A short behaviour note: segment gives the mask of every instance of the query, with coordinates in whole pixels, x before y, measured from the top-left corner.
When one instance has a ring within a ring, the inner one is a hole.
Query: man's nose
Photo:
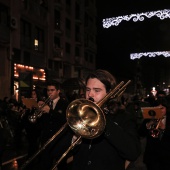
[[[94,94],[91,90],[88,94],[88,98],[90,99],[91,97],[93,99],[94,98]]]

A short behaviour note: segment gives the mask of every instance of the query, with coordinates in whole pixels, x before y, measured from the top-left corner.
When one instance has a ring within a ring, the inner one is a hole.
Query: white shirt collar
[[[53,100],[53,109],[54,109],[56,105],[60,98],[61,97],[57,97],[57,98]]]

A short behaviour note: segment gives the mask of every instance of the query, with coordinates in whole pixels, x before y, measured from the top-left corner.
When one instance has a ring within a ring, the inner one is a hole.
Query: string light
[[[145,18],[151,18],[155,16],[162,20],[168,18],[170,18],[170,11],[169,9],[166,9],[162,10],[148,12],[145,12],[134,14],[122,16],[115,17],[103,19],[103,28],[108,28],[112,26],[117,26],[123,21],[128,21],[133,20],[135,22],[140,21],[144,21]]]
[[[130,58],[131,60],[138,59],[139,59],[144,56],[153,57],[159,56],[162,55],[165,57],[170,57],[170,51],[164,51],[160,52],[151,52],[137,53],[132,53],[130,54]]]
[[[21,72],[25,71],[29,71],[33,72],[33,79],[36,80],[40,80],[44,81],[46,80],[46,76],[45,71],[44,69],[37,69],[31,66],[28,66],[14,63],[14,77],[19,77],[19,73],[21,70]]]

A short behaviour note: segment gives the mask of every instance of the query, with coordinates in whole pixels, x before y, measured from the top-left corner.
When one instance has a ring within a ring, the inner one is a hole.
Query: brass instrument
[[[51,101],[50,96],[49,96],[44,102],[41,106],[36,109],[33,114],[28,117],[28,118],[31,123],[35,123],[37,120],[37,119],[41,117],[43,113],[42,109]]]
[[[150,133],[153,138],[159,138],[161,134],[164,130],[159,128],[161,122],[164,117],[163,117],[159,119],[156,119],[154,124],[152,126],[150,130]]]
[[[67,122],[55,133],[45,144],[45,145],[24,164],[21,169],[23,169],[37,156],[47,147],[47,145],[51,143],[55,138],[59,134],[69,125],[70,127],[75,133],[78,137],[71,145],[56,163],[52,170],[54,170],[57,166],[63,159],[74,146],[79,142],[81,138],[93,139],[99,136],[103,133],[106,123],[105,117],[104,113],[101,108],[103,105],[110,97],[115,98],[119,97],[120,96],[118,95],[123,93],[121,92],[125,90],[127,86],[131,81],[129,80],[127,83],[121,82],[112,90],[100,101],[96,104],[93,102],[89,100],[85,99],[77,99],[71,102],[68,106],[66,112],[66,116]]]

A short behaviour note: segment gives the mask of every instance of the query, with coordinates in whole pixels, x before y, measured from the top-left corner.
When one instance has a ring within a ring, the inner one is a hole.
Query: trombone
[[[157,138],[161,137],[161,136],[164,131],[164,130],[159,128],[161,121],[165,118],[163,117],[159,119],[154,120],[156,121],[156,122],[152,128],[151,127],[150,133],[153,138]],[[155,128],[155,126],[156,126],[156,127]]]
[[[50,97],[52,96],[49,96],[40,107],[35,110],[33,114],[28,117],[28,118],[31,123],[35,123],[39,117],[40,118],[43,114],[43,112],[42,109],[51,101]]]
[[[131,79],[124,84],[124,81],[121,82],[113,89],[100,101],[96,104],[90,100],[84,99],[77,99],[71,102],[68,106],[66,112],[66,117],[67,121],[56,133],[46,142],[42,148],[29,159],[25,162],[21,168],[21,170],[23,169],[37,156],[58,136],[68,125],[74,132],[78,137],[64,153],[56,163],[52,170],[54,170],[57,166],[69,152],[80,140],[81,138],[85,138],[90,139],[96,138],[102,134],[104,130],[106,123],[106,121],[104,113],[101,108],[104,104],[110,97],[115,98],[119,97],[122,92],[124,92],[127,86],[131,81]]]

